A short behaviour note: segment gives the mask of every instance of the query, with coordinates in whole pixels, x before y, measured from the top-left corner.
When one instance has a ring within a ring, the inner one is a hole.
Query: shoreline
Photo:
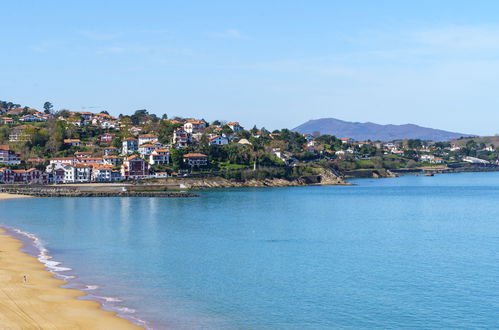
[[[81,328],[104,329],[116,328],[123,329],[144,329],[124,318],[119,317],[116,312],[104,310],[98,301],[83,299],[79,298],[88,296],[85,292],[76,289],[61,287],[69,284],[68,282],[55,277],[56,273],[49,271],[41,261],[22,250],[25,245],[23,241],[4,228],[0,227],[0,244],[1,248],[0,255],[1,264],[0,269],[0,324],[5,327],[14,329],[25,328]]]
[[[20,198],[32,198],[32,196],[25,195],[13,194],[8,193],[0,192],[0,201],[3,200],[13,199]]]

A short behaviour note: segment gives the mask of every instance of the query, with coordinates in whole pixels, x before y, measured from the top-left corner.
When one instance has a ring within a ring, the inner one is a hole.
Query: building
[[[104,148],[104,154],[105,156],[109,156],[113,154],[117,154],[118,152],[118,148],[114,147],[108,147]]]
[[[19,120],[23,122],[43,122],[47,121],[47,118],[34,114],[27,114],[29,115],[22,116]]]
[[[138,145],[148,144],[158,140],[158,136],[150,134],[142,134],[144,135],[139,135],[138,141]]]
[[[47,173],[46,173],[34,168],[26,170],[12,170],[13,183],[30,184],[48,184],[48,177]]]
[[[77,158],[77,163],[84,164],[104,164],[104,161],[102,157],[84,157],[82,158]]]
[[[153,150],[150,156],[150,164],[154,165],[159,164],[169,164],[170,155],[169,150],[163,149],[157,149]]]
[[[190,134],[203,133],[206,128],[206,124],[204,121],[196,120],[187,120],[187,121],[183,126],[184,131]]]
[[[187,147],[187,146],[191,141],[190,134],[185,131],[181,128],[177,128],[173,134],[173,143],[177,148],[182,147]]]
[[[115,137],[115,135],[114,134],[106,133],[102,135],[99,140],[103,143],[109,143],[113,141]]]
[[[14,151],[10,149],[11,148],[7,145],[0,145],[0,164],[9,165],[18,165],[21,163],[20,159],[20,155]]]
[[[138,151],[138,145],[139,147],[138,140],[134,138],[125,138],[122,142],[122,154],[127,155]]]
[[[118,166],[121,161],[121,158],[117,156],[113,155],[108,155],[110,156],[103,156],[103,164],[106,165],[111,165],[114,167]]]
[[[12,118],[8,117],[0,117],[0,122],[3,124],[11,124],[15,121]]]
[[[135,155],[126,158],[123,163],[121,167],[121,174],[123,178],[128,179],[142,179],[148,177],[149,175],[150,166],[148,162]]]
[[[207,166],[208,164],[208,156],[204,154],[198,153],[188,153],[183,156],[183,162],[192,167],[193,166]]]
[[[73,157],[62,157],[60,158],[52,158],[49,163],[49,166],[56,165],[73,165],[77,163],[77,159]]]
[[[65,139],[63,140],[64,144],[69,145],[72,147],[75,146],[79,146],[81,142],[80,139]]]
[[[94,182],[109,182],[113,181],[112,175],[113,167],[112,165],[94,165],[92,169],[91,176],[91,181]]]
[[[486,164],[490,164],[490,162],[489,161],[474,157],[468,156],[467,156],[462,159],[462,160],[466,162],[468,162],[474,164],[480,164],[484,165]]]
[[[7,184],[13,183],[13,179],[14,181],[12,170],[8,168],[0,168],[0,183]]]
[[[244,126],[243,128],[239,123],[240,122],[231,122],[227,124],[231,129],[234,133],[238,133],[244,130]]]
[[[76,164],[74,165],[64,165],[64,178],[63,183],[82,183],[91,181],[92,165],[88,164]]]
[[[144,144],[139,146],[139,151],[138,149],[140,156],[146,158],[151,154],[154,149],[156,149],[156,146],[150,143],[146,144]]]
[[[210,145],[227,145],[229,142],[228,138],[223,136],[213,136],[208,139]]]
[[[354,141],[354,139],[350,138],[341,138],[341,142],[344,144],[353,143]]]

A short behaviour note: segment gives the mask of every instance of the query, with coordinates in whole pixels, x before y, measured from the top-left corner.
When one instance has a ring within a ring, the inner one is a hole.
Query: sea
[[[481,173],[442,174],[434,176],[402,176],[397,178],[352,180],[353,186],[321,186],[201,190],[199,198],[37,198],[0,201],[0,224],[25,242],[24,250],[38,257],[57,276],[68,281],[68,286],[81,289],[88,294],[85,298],[101,301],[103,307],[149,329],[276,329],[499,328],[499,172]]]

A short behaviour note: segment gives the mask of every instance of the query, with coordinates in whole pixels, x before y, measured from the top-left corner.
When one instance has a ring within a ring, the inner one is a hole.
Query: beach
[[[1,193],[0,191],[0,200],[12,199],[17,198],[29,198],[32,196],[20,195],[5,193]]]
[[[1,328],[15,329],[38,328],[71,329],[140,329],[128,321],[118,317],[113,312],[102,310],[98,302],[78,299],[78,297],[85,295],[82,291],[60,287],[67,282],[55,278],[37,259],[25,253],[21,252],[22,242],[6,234],[4,230],[0,228],[0,320]],[[12,195],[0,194],[0,199],[17,197]]]

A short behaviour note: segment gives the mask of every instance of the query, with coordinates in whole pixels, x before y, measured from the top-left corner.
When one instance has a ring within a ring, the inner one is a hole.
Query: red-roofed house
[[[227,124],[232,130],[235,133],[237,133],[243,130],[244,130],[244,126],[243,128],[239,123],[240,122],[231,122]]]
[[[208,165],[208,156],[204,154],[198,153],[188,153],[183,156],[183,161],[190,166],[204,166]]]
[[[210,145],[227,145],[229,142],[227,137],[221,136],[213,136],[208,139]]]
[[[20,155],[15,152],[15,151],[11,150],[9,146],[7,145],[0,145],[0,164],[11,165],[18,165],[21,163],[20,159]]]
[[[184,131],[190,134],[202,133],[205,129],[206,128],[206,124],[204,121],[196,120],[187,120],[187,122],[183,125]]]
[[[149,170],[150,166],[148,162],[135,155],[126,158],[121,167],[121,174],[123,178],[128,179],[141,179],[145,178],[149,176]]]
[[[72,146],[79,146],[81,142],[80,139],[65,139],[63,140],[64,144],[66,144]]]

